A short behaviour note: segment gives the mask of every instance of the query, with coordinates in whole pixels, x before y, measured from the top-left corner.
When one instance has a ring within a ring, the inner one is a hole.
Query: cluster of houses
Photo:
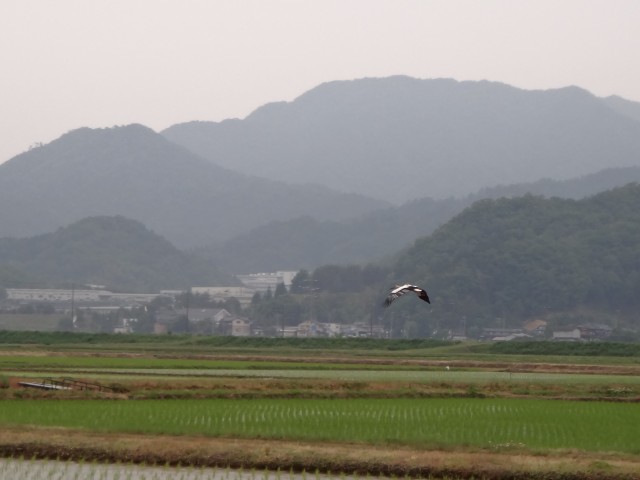
[[[312,337],[371,337],[382,338],[388,335],[380,326],[372,326],[360,323],[348,324],[328,323],[305,321],[293,326],[276,326],[267,331],[260,327],[256,327],[248,318],[232,314],[225,309],[196,309],[189,311],[188,316],[190,328],[192,333],[237,336],[267,336],[307,338]],[[179,311],[161,312],[157,315],[153,333],[160,334],[169,333],[171,326],[175,320],[176,315],[183,316],[187,315],[183,309]]]
[[[47,302],[57,305],[66,306],[73,301],[78,305],[90,305],[94,308],[100,306],[117,308],[144,305],[161,296],[172,297],[183,293],[188,289],[180,290],[162,290],[158,293],[145,294],[141,293],[117,293],[109,291],[102,285],[83,285],[82,288],[60,289],[45,289],[11,288],[6,289],[6,300],[17,302]],[[212,300],[220,301],[235,297],[241,304],[248,304],[257,291],[262,294],[270,290],[274,292],[280,283],[289,288],[297,271],[279,271],[270,273],[259,273],[235,276],[240,280],[241,285],[211,287],[189,287],[190,292],[194,294],[209,294]]]
[[[260,336],[297,337],[301,338],[322,337],[389,338],[390,332],[381,326],[362,323],[346,324],[305,321],[293,326],[281,326],[273,328],[269,333],[260,328],[254,327],[251,321],[247,318],[231,314],[226,309],[196,309],[188,313],[189,322],[192,326],[192,331],[197,333],[236,336]],[[605,324],[583,323],[569,329],[554,330],[549,338],[546,334],[547,322],[543,320],[535,320],[524,324],[522,328],[484,328],[479,340],[494,341],[507,341],[548,338],[555,341],[574,342],[605,340],[611,335],[613,328]],[[159,314],[154,327],[154,333],[159,334],[169,333],[170,326],[177,316],[187,315],[183,309]],[[453,340],[467,340],[465,333],[450,331],[446,338]],[[133,331],[132,326],[116,327],[116,332],[129,334]]]
[[[153,330],[157,335],[173,332],[179,320],[183,321],[183,331],[205,334],[240,336],[324,337],[363,337],[388,338],[390,334],[379,325],[324,323],[306,321],[294,326],[281,325],[266,331],[253,325],[249,319],[232,313],[223,308],[198,308],[184,309],[164,308],[156,312]],[[173,297],[185,291],[162,291],[158,294],[113,293],[98,285],[92,285],[79,289],[6,289],[6,299],[14,304],[46,302],[54,305],[57,310],[69,310],[69,305],[97,312],[144,306],[160,296]],[[540,319],[525,323],[521,328],[484,328],[480,336],[480,340],[509,341],[520,339],[550,338],[557,341],[587,341],[607,339],[613,333],[609,325],[588,323],[577,325],[568,329],[555,330],[547,335],[547,321]],[[223,301],[234,297],[243,307],[249,303],[256,292],[274,291],[280,282],[289,287],[296,271],[262,273],[238,276],[243,285],[223,287],[191,287],[190,292],[197,294],[208,294],[212,300]],[[123,334],[135,332],[138,320],[134,318],[121,318],[114,328],[114,332]],[[466,332],[449,331],[448,338],[455,340],[466,340]]]
[[[44,289],[10,288],[6,289],[6,300],[9,305],[49,304],[56,312],[72,312],[79,309],[90,312],[101,313],[123,309],[130,309],[146,305],[159,297],[174,298],[188,290],[163,290],[154,294],[120,293],[111,292],[102,285],[83,285],[82,288],[60,289]],[[253,329],[249,319],[231,313],[224,309],[209,308],[205,309],[195,308],[188,309],[160,308],[155,315],[153,331],[158,334],[169,333],[175,330],[181,319],[184,320],[183,331],[194,331],[198,333],[239,336],[261,335],[265,333],[257,329]],[[250,303],[256,292],[264,294],[269,291],[274,292],[279,284],[284,284],[288,289],[297,271],[279,271],[275,272],[238,275],[241,285],[208,287],[191,287],[187,289],[193,294],[207,294],[212,301],[223,302],[232,298],[238,301],[243,308]],[[132,333],[138,330],[139,319],[125,315],[112,330],[116,333]],[[279,330],[280,335],[298,335],[289,328]]]
[[[483,329],[480,340],[502,341],[510,341],[518,339],[532,339],[544,337],[546,338],[547,322],[541,319],[537,319],[525,323],[522,328],[513,329],[511,328],[487,328]],[[611,336],[613,328],[605,324],[588,323],[583,323],[569,328],[555,329],[548,338],[555,341],[576,342],[585,341],[604,340]]]
[[[256,326],[247,318],[230,312],[224,308],[175,308],[168,306],[159,308],[154,314],[153,333],[158,334],[178,333],[175,327],[183,321],[180,332],[188,332],[209,335],[302,337],[335,337],[339,336],[358,337],[384,337],[389,335],[379,325],[326,323],[306,321],[294,326],[278,325],[267,332]],[[184,291],[163,291],[158,294],[129,294],[113,293],[102,288],[66,290],[62,289],[7,289],[7,301],[12,305],[43,303],[51,304],[58,312],[70,312],[72,308],[81,309],[87,312],[103,313],[113,310],[129,311],[133,308],[143,306],[160,296],[171,298]],[[243,287],[195,287],[190,290],[194,293],[207,293],[215,300],[242,297],[241,304],[252,298],[254,290]],[[114,333],[129,334],[138,331],[140,320],[134,316],[125,314],[113,328]],[[271,288],[272,284],[265,281],[262,277],[262,289]]]

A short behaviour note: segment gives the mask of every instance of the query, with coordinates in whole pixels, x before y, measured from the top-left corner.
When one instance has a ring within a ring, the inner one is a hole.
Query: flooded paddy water
[[[357,480],[364,478],[371,480],[381,479],[384,477],[361,477],[345,475],[335,476],[313,473],[294,473],[290,472],[208,468],[164,466],[148,466],[133,464],[108,464],[61,461],[12,459],[0,459],[0,480],[39,480],[43,479],[52,480]]]

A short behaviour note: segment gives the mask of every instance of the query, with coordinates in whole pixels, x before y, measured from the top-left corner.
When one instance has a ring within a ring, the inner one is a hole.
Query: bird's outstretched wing
[[[414,285],[408,284],[397,286],[391,289],[385,300],[383,306],[388,307],[395,300],[405,294],[412,291],[416,293],[420,299],[421,299],[430,304],[430,300],[426,291],[423,289]]]
[[[386,307],[390,306],[392,302],[407,292],[406,290],[402,290],[395,292],[393,291],[388,294],[384,301],[384,306]]]

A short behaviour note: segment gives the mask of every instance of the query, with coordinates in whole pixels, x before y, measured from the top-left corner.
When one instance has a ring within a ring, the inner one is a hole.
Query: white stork
[[[408,284],[398,286],[394,287],[389,293],[384,302],[384,306],[386,307],[390,306],[393,301],[400,297],[408,292],[412,291],[416,293],[421,300],[431,303],[426,290],[414,285]]]

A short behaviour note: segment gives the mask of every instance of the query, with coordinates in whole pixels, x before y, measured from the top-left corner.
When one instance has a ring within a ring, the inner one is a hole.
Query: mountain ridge
[[[244,119],[222,122],[190,122],[171,126],[159,133],[212,161],[242,171],[298,183],[313,180],[344,192],[356,192],[400,204],[416,198],[462,196],[495,184],[528,182],[543,178],[564,179],[595,172],[606,166],[617,167],[640,165],[640,122],[580,87],[568,87],[552,90],[523,90],[498,82],[443,79],[419,79],[403,76],[328,82],[309,90],[290,102],[276,102],[259,107]]]
[[[474,203],[486,198],[517,197],[529,194],[550,197],[580,199],[633,182],[640,182],[640,166],[605,170],[573,179],[560,181],[545,179],[526,184],[502,185],[484,189],[464,198],[435,199],[427,198],[414,200],[398,207],[390,207],[344,221],[317,221],[307,216],[284,221],[272,222],[235,237],[221,244],[205,246],[196,249],[199,253],[211,259],[224,270],[235,273],[246,273],[294,268],[311,269],[326,264],[358,263],[376,261],[396,254],[420,237],[428,235]]]
[[[319,185],[293,185],[243,174],[214,165],[183,147],[172,143],[149,128],[136,124],[105,129],[82,128],[68,133],[51,143],[24,153],[0,165],[0,237],[22,237],[45,233],[86,217],[102,215],[123,215],[140,221],[181,247],[189,247],[227,238],[271,220],[284,219],[310,214],[322,219],[342,218],[377,209],[386,203],[358,195],[340,193]]]

